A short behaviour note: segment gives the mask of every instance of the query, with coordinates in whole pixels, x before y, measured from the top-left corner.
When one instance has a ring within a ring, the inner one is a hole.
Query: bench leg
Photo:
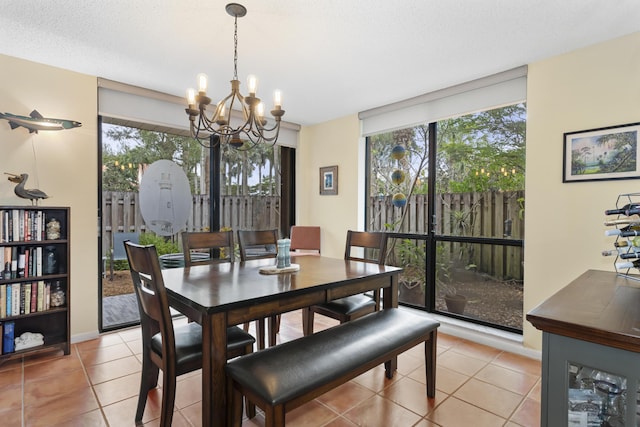
[[[427,396],[431,398],[435,397],[436,366],[437,342],[437,331],[435,330],[430,333],[430,338],[425,343],[425,358],[426,378]]]

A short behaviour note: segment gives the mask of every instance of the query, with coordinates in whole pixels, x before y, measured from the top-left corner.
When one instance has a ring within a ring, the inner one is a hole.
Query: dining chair
[[[155,246],[150,244],[145,246],[126,241],[124,244],[140,313],[140,319],[142,335],[142,371],[139,396],[135,419],[136,423],[141,423],[149,391],[157,386],[160,369],[163,373],[162,400],[160,427],[170,427],[174,408],[177,376],[200,369],[202,365],[202,328],[196,322],[174,327],[169,308],[168,299]],[[227,331],[227,359],[251,353],[256,339],[238,327],[229,327]],[[246,403],[247,414],[255,415],[255,405]]]
[[[293,225],[290,230],[290,248],[292,252],[291,254],[297,256],[312,255],[319,256],[321,251],[320,226],[301,226]]]
[[[276,258],[277,254],[277,249],[278,229],[271,229],[269,230],[238,230],[237,235],[241,261],[257,259]],[[268,338],[269,346],[276,345],[276,336],[279,331],[280,315],[269,316],[268,327]],[[258,319],[256,324],[258,339],[258,349],[264,349],[264,329],[265,331],[264,319]],[[246,322],[243,329],[247,331],[249,326]]]
[[[305,336],[313,333],[314,314],[317,313],[337,320],[342,323],[361,317],[379,309],[379,290],[375,290],[372,296],[364,294],[354,295],[334,300],[327,303],[315,305],[303,309],[303,332]],[[347,235],[344,259],[374,263],[384,264],[386,257],[387,234],[382,232],[361,232],[348,230]]]
[[[234,255],[235,243],[232,231],[198,232],[185,232],[181,233],[185,267],[189,267],[193,265],[197,265],[227,262],[234,262]]]
[[[277,249],[278,229],[273,229],[271,230],[238,230],[237,234],[238,238],[239,250],[241,261],[251,260],[252,259],[275,258],[277,254]]]

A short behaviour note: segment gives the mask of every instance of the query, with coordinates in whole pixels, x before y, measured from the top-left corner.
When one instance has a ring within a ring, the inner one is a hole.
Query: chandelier
[[[189,117],[191,136],[199,140],[206,138],[211,134],[219,136],[221,143],[227,143],[236,148],[243,147],[248,142],[248,149],[260,143],[275,144],[279,134],[281,119],[285,112],[281,107],[281,95],[279,91],[274,92],[274,109],[270,112],[276,122],[270,126],[264,116],[264,105],[256,95],[257,79],[251,75],[247,77],[249,96],[243,96],[240,92],[240,82],[237,76],[237,23],[238,17],[246,16],[247,10],[242,4],[230,3],[225,8],[227,13],[234,17],[234,75],[231,81],[231,93],[215,105],[215,108],[210,116],[207,116],[207,106],[211,104],[211,99],[206,94],[208,82],[207,76],[201,73],[197,76],[198,86],[197,95],[194,89],[187,89],[188,106],[185,110]],[[232,112],[235,106],[242,114],[242,120],[232,119]]]

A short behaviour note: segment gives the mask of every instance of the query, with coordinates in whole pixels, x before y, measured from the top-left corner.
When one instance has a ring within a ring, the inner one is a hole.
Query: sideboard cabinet
[[[640,425],[639,391],[640,379],[640,282],[611,272],[589,270],[528,313],[527,320],[543,333],[542,352],[542,384],[541,425],[550,427],[563,426],[581,427],[632,426]]]

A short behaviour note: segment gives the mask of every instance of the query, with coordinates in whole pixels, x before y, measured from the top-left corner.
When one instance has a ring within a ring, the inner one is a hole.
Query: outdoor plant
[[[401,240],[396,244],[398,265],[404,269],[400,279],[400,281],[406,286],[411,288],[420,285],[423,291],[426,284],[426,243],[421,240],[414,240],[406,238]]]

